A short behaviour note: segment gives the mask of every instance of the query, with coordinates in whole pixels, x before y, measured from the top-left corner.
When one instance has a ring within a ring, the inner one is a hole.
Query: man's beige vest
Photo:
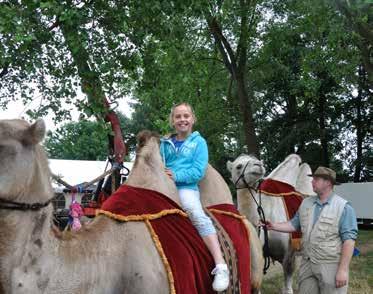
[[[299,209],[300,222],[302,233],[302,252],[304,257],[309,259],[314,263],[332,263],[339,262],[341,253],[342,241],[339,232],[339,221],[346,203],[347,201],[335,194],[329,199],[329,204],[325,205],[316,223],[313,226],[313,214],[316,204],[317,196],[312,196],[304,199]]]

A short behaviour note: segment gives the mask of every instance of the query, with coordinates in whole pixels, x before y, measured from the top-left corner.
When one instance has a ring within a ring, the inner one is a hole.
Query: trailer
[[[345,199],[350,202],[356,213],[358,224],[366,226],[373,226],[373,182],[364,182],[360,183],[346,183],[339,185],[335,186],[336,193]]]

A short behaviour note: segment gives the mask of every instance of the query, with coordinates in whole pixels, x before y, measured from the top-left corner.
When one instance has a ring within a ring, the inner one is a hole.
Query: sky
[[[37,109],[39,102],[38,100],[34,100],[34,101],[25,106],[20,100],[16,101],[10,101],[6,109],[4,110],[0,109],[0,119],[8,119],[23,118],[29,121],[29,117],[25,114],[28,109]],[[122,112],[127,116],[131,116],[132,110],[128,103],[132,101],[128,98],[124,98],[119,100],[118,101],[118,108],[115,110]],[[46,124],[47,129],[52,131],[59,127],[61,123],[57,126],[53,121],[53,114],[50,114],[43,118]],[[76,109],[71,112],[72,121],[78,121],[79,113]]]

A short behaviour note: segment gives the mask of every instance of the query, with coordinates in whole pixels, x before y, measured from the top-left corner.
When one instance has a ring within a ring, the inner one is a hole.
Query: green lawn
[[[350,266],[350,273],[349,294],[369,294],[373,293],[373,230],[359,230],[359,234],[356,246],[361,252],[360,256],[353,257]],[[281,291],[283,280],[281,271],[264,278],[262,289],[262,294],[274,294],[281,293]],[[294,290],[297,290],[296,277],[294,278]]]
[[[361,252],[360,256],[353,257],[350,268],[350,282],[349,293],[356,294],[369,294],[373,293],[373,230],[368,231],[366,230],[360,230],[356,246]]]

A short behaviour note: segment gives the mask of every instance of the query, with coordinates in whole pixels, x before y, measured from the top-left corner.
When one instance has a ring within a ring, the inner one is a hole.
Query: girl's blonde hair
[[[186,102],[182,102],[172,106],[169,116],[169,124],[172,129],[173,127],[173,118],[174,112],[176,107],[184,105],[184,106],[188,107],[190,111],[195,123],[197,120],[194,111],[193,107],[188,103]]]

